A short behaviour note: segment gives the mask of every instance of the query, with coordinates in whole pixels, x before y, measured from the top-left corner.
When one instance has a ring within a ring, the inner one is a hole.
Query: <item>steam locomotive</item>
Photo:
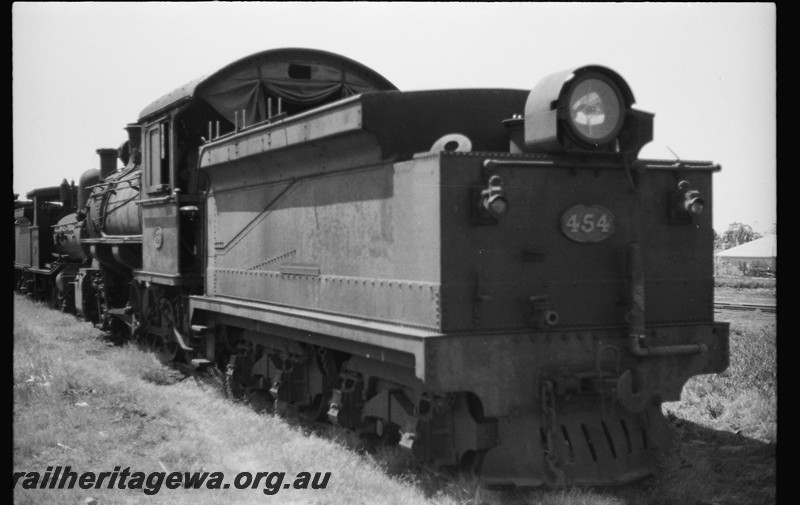
[[[683,384],[694,375],[721,372],[728,366],[728,323],[714,322],[711,206],[712,174],[721,168],[711,162],[639,159],[638,152],[653,136],[653,114],[635,109],[632,89],[616,71],[594,64],[547,75],[532,89],[467,89],[402,92],[375,71],[347,58],[324,51],[294,48],[263,51],[239,60],[167,94],[144,108],[119,149],[99,149],[100,169],[83,173],[78,183],[31,191],[26,201],[15,200],[15,285],[24,292],[45,298],[106,330],[148,343],[162,357],[222,370],[233,395],[261,395],[309,419],[328,421],[380,441],[399,444],[427,463],[479,473],[488,485],[617,485],[650,475],[668,451],[673,437],[659,405],[679,399]]]

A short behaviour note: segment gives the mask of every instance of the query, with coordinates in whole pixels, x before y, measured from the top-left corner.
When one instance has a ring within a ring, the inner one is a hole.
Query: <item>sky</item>
[[[713,179],[713,228],[721,234],[734,221],[747,224],[764,234],[777,222],[776,141],[776,5],[771,3],[460,3],[307,3],[303,2],[105,3],[15,2],[12,7],[13,191],[22,195],[35,188],[59,185],[64,178],[77,181],[85,170],[99,167],[98,148],[119,147],[128,136],[124,130],[149,103],[178,87],[250,54],[279,47],[307,47],[337,53],[371,67],[403,91],[456,88],[501,88],[532,89],[542,76],[586,63],[609,66],[623,76],[633,91],[638,109],[654,113],[654,140],[643,148],[639,157],[712,161],[723,166]]]

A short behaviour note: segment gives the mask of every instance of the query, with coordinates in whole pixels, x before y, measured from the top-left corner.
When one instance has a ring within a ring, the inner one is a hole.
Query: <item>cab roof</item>
[[[231,122],[236,112],[245,110],[248,124],[265,119],[268,98],[280,98],[286,103],[305,110],[349,96],[376,91],[392,91],[397,89],[394,85],[372,69],[348,58],[321,50],[297,48],[284,48],[263,51],[238,60],[211,74],[196,79],[161,97],[143,109],[139,115],[139,122],[145,122],[152,117],[194,100],[203,100]]]

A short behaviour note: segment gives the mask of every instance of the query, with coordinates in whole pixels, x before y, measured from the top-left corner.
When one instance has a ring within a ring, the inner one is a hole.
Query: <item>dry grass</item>
[[[775,460],[777,443],[777,338],[776,315],[757,312],[727,312],[717,315],[731,323],[730,348],[730,367],[722,374],[693,377],[684,388],[681,401],[665,404],[664,408],[678,431],[680,444],[676,462],[678,470],[661,478],[658,488],[664,490],[661,499],[652,504],[678,504],[689,498],[704,503],[747,505],[754,503],[774,503],[776,488]]]
[[[777,284],[777,279],[774,277],[748,277],[740,275],[719,275],[715,277],[715,287],[724,287],[742,289],[756,289],[760,288],[767,289],[775,289]]]
[[[420,468],[402,451],[387,448],[367,455],[354,435],[332,428],[318,432],[270,415],[259,415],[250,407],[225,400],[215,380],[186,377],[132,346],[118,347],[89,325],[15,296],[14,361],[14,471],[43,471],[47,465],[69,465],[80,471],[109,471],[119,464],[140,471],[222,471],[230,478],[239,471],[333,472],[327,490],[282,490],[271,498],[258,490],[163,490],[155,496],[124,490],[59,491],[15,489],[15,503],[83,503],[87,496],[98,498],[100,503],[264,503],[330,503],[514,505],[619,505],[746,504],[775,502],[775,472],[774,453],[777,440],[777,382],[775,314],[724,313],[731,322],[731,366],[724,374],[691,378],[680,401],[664,405],[678,431],[680,447],[661,475],[630,486],[608,489],[575,489],[502,492],[487,490],[476,478],[444,476],[429,468]]]
[[[684,389],[681,402],[665,404],[666,410],[690,421],[701,423],[710,428],[736,433],[767,443],[777,442],[777,332],[775,314],[762,314],[758,312],[728,312],[724,316],[732,322],[730,340],[730,367],[721,374],[694,377],[689,381]]]
[[[82,503],[89,495],[104,503],[166,503],[177,504],[248,503],[349,503],[380,504],[455,503],[445,496],[428,500],[420,489],[385,474],[368,459],[329,440],[306,434],[276,417],[258,414],[246,406],[234,404],[224,398],[215,383],[181,376],[133,346],[117,347],[86,323],[78,323],[73,317],[52,311],[15,296],[14,361],[14,471],[44,471],[47,466],[70,465],[75,471],[111,471],[115,466],[130,467],[132,471],[222,471],[229,480],[239,472],[287,472],[287,480],[299,472],[333,472],[326,490],[283,489],[271,497],[259,490],[162,490],[154,496],[145,496],[141,490],[30,490],[15,488],[15,503],[59,504]]]

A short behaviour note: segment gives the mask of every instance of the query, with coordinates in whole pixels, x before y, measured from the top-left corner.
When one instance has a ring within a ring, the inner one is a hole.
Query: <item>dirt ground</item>
[[[665,490],[665,494],[669,494],[668,489],[678,487],[686,489],[686,505],[748,505],[776,503],[776,443],[766,443],[731,432],[709,429],[695,423],[680,420],[672,421],[680,436],[679,460],[677,468],[669,471],[659,478],[658,488]]]

